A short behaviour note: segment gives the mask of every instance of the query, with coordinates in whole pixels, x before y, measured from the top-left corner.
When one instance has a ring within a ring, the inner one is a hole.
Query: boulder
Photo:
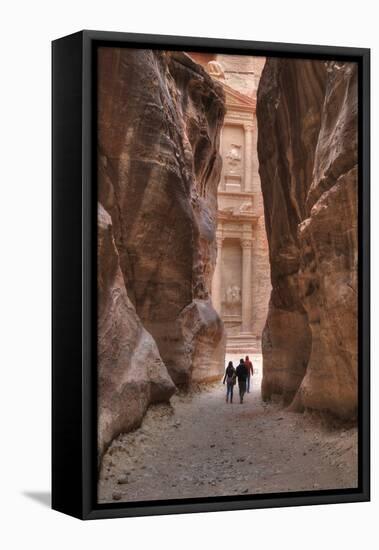
[[[118,255],[114,240],[111,217],[99,203],[98,212],[98,444],[99,458],[115,436],[139,426],[149,404],[168,400],[175,391],[175,387],[160,356],[158,349],[151,335],[144,329],[128,296],[121,271]]]

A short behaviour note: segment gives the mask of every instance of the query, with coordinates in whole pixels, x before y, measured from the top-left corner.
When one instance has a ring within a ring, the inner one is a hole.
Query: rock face
[[[216,256],[215,232],[217,204],[217,187],[220,175],[219,136],[224,114],[224,98],[222,88],[210,78],[203,69],[183,53],[119,48],[100,48],[98,54],[98,169],[99,231],[99,295],[99,358],[100,437],[107,442],[119,430],[138,422],[149,402],[169,398],[175,385],[187,385],[193,381],[201,382],[218,378],[223,370],[225,347],[223,326],[210,301],[210,289]]]
[[[100,456],[114,437],[139,425],[150,403],[168,400],[174,392],[175,387],[160,356],[156,345],[152,337],[143,327],[137,316],[135,309],[128,297],[121,271],[113,234],[112,221],[108,213],[99,204],[98,211],[98,429],[98,448]]]
[[[283,401],[297,411],[306,408],[326,411],[345,419],[356,416],[357,400],[357,99],[357,66],[352,63],[275,59],[268,59],[263,72],[258,92],[257,114],[258,122],[258,152],[270,256],[272,290],[267,321],[263,335],[263,371],[262,394],[265,400],[275,393],[283,396]]]

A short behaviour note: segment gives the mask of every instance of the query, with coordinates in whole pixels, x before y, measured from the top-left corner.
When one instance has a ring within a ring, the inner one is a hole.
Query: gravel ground
[[[242,406],[236,396],[233,404],[225,403],[225,387],[220,383],[194,389],[187,394],[175,394],[169,404],[151,406],[140,429],[120,436],[114,440],[103,459],[98,487],[99,502],[133,501],[186,498],[343,488],[357,487],[357,428],[336,426],[332,427],[316,415],[291,413],[284,410],[279,403],[263,403],[260,397],[261,357],[257,354],[252,356],[255,372],[252,392],[246,395]]]

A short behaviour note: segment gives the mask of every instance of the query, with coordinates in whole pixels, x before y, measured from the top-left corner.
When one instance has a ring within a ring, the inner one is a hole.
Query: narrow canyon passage
[[[280,404],[263,402],[260,396],[261,356],[256,354],[252,357],[256,372],[251,394],[246,394],[243,405],[239,404],[237,387],[233,405],[225,403],[225,386],[218,382],[186,394],[175,394],[171,400],[171,405],[163,404],[150,407],[140,429],[120,436],[114,440],[104,457],[99,481],[98,494],[100,502],[188,498],[310,490],[349,488],[357,485],[356,428],[335,429],[324,427],[319,420],[309,415],[285,411]]]
[[[98,492],[99,502],[158,500],[357,487],[357,432],[355,426],[358,401],[357,289],[358,273],[357,223],[357,66],[346,63],[222,55],[206,56],[175,52],[102,48],[99,57],[98,353],[98,451],[101,463]],[[252,391],[241,405],[236,394],[233,405],[226,403],[222,376],[229,359],[237,366],[240,357],[252,357],[255,373]]]

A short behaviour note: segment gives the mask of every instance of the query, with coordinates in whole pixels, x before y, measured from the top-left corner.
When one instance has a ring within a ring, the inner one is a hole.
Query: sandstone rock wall
[[[100,48],[98,55],[98,170],[99,228],[99,272],[103,279],[99,283],[99,294],[107,297],[99,300],[100,437],[106,442],[117,432],[138,423],[149,402],[159,399],[169,399],[175,385],[187,385],[193,381],[201,382],[218,378],[223,370],[225,347],[223,325],[213,307],[209,295],[216,255],[215,233],[217,205],[217,187],[220,175],[219,135],[224,115],[224,96],[221,87],[210,78],[202,68],[183,53],[119,48]],[[105,272],[114,265],[113,279]]]
[[[114,437],[139,425],[150,403],[168,400],[175,391],[175,387],[160,356],[156,345],[150,334],[144,329],[128,296],[120,267],[119,257],[115,244],[111,217],[99,203],[98,210],[98,448],[100,456]]]
[[[266,400],[274,393],[281,394],[285,403],[297,410],[308,408],[329,412],[343,418],[355,417],[357,404],[357,68],[355,64],[306,60],[271,59],[267,60],[259,86],[257,110],[258,126],[258,152],[270,256],[272,291],[267,320],[263,335],[263,371],[262,394]]]

